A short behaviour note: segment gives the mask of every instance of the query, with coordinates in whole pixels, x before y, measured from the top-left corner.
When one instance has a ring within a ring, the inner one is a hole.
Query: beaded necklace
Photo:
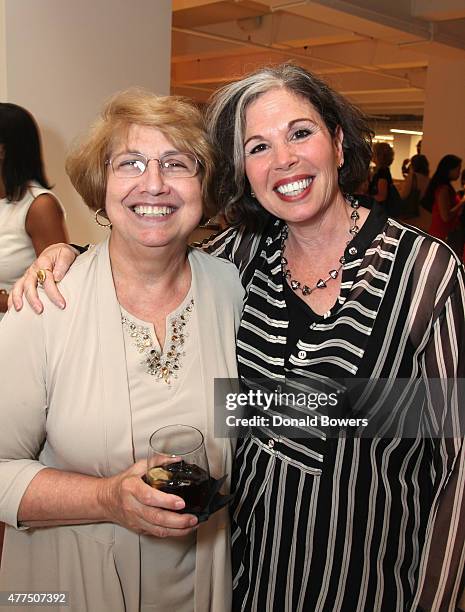
[[[329,270],[327,278],[320,278],[314,286],[310,287],[293,278],[290,270],[287,266],[288,261],[284,256],[285,247],[286,240],[288,236],[288,228],[287,225],[283,227],[281,235],[281,258],[282,272],[284,277],[289,283],[291,287],[294,291],[300,290],[305,297],[310,294],[316,289],[323,289],[327,287],[328,281],[337,278],[346,260],[343,254],[339,259],[339,267]],[[347,244],[351,241],[354,236],[358,233],[360,229],[356,223],[360,217],[358,211],[359,205],[356,200],[347,200],[353,210],[350,217],[353,222],[349,230],[351,237]]]
[[[143,359],[140,364],[146,367],[145,372],[155,377],[156,381],[163,381],[170,386],[173,379],[178,378],[178,371],[180,370],[182,357],[186,355],[183,349],[185,339],[188,335],[185,330],[185,327],[188,322],[194,306],[194,300],[191,299],[182,312],[170,321],[170,330],[171,336],[168,350],[165,354],[155,348],[153,342],[149,327],[139,325],[122,313],[121,318],[122,324],[132,339],[135,346],[139,353],[143,354]]]

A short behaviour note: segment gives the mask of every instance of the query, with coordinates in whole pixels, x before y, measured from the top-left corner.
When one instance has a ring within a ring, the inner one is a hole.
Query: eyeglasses
[[[160,171],[163,176],[169,178],[187,178],[195,176],[198,172],[200,162],[192,153],[169,153],[161,156],[161,158],[148,158],[141,153],[122,153],[111,159],[106,161],[106,165],[110,165],[115,176],[119,178],[132,178],[140,176],[145,172],[150,161],[154,161],[158,162]]]

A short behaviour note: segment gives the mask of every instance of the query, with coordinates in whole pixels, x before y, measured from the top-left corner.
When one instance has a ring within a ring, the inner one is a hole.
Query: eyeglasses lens
[[[145,171],[149,162],[154,161],[158,162],[161,173],[167,177],[172,177],[185,178],[194,176],[197,172],[197,160],[194,155],[186,153],[180,153],[165,155],[159,159],[148,159],[143,155],[131,153],[124,153],[116,156],[111,162],[111,166],[116,177],[127,178],[136,177],[142,175]]]

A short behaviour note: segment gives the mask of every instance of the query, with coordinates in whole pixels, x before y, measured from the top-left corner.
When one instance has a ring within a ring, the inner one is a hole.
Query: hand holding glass
[[[147,481],[149,485],[163,492],[177,495],[183,499],[186,505],[181,513],[200,512],[205,508],[208,501],[210,479],[208,461],[205,449],[203,434],[196,428],[186,425],[177,424],[164,427],[157,430],[150,436],[147,463]]]

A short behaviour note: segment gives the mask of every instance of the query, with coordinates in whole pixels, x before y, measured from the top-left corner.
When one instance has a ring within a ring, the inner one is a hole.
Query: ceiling
[[[453,59],[465,56],[465,0],[221,0],[173,0],[172,65],[172,93],[188,96],[204,103],[216,88],[261,66],[291,61],[301,65],[318,74],[372,117],[380,128],[395,124],[419,129],[422,121],[429,58],[435,54]]]

